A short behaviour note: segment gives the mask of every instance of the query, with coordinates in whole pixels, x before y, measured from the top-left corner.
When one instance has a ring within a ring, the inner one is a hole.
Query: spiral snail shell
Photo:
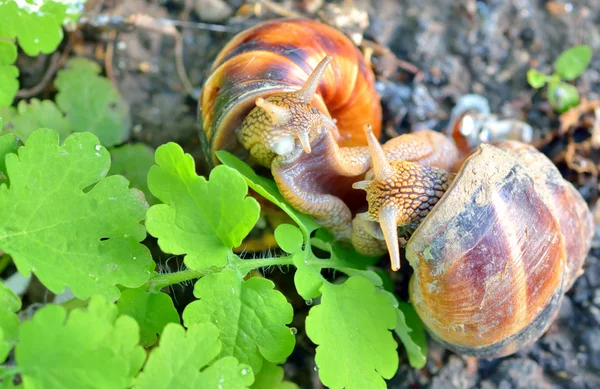
[[[361,53],[345,35],[330,26],[314,21],[302,19],[285,19],[263,22],[235,36],[222,50],[215,60],[210,75],[206,81],[201,96],[201,109],[205,154],[213,157],[212,163],[216,163],[213,151],[226,149],[247,160],[247,151],[242,146],[235,132],[239,130],[244,119],[255,106],[257,98],[266,99],[270,96],[297,91],[304,86],[315,68],[326,56],[332,56],[331,62],[320,78],[313,97],[309,102],[327,118],[334,118],[339,132],[338,145],[343,146],[367,145],[362,128],[366,124],[370,124],[377,136],[380,132],[381,108],[374,84],[374,76]]]

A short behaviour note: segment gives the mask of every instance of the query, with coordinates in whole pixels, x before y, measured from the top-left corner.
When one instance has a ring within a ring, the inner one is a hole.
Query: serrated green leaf
[[[137,190],[128,188],[128,182],[121,176],[106,177],[111,158],[94,135],[87,133],[71,134],[59,148],[58,134],[54,130],[41,129],[30,135],[25,146],[18,148],[18,154],[8,154],[5,159],[11,188],[0,186],[0,249],[11,255],[20,273],[27,276],[33,271],[44,285],[54,293],[61,293],[67,285],[79,299],[85,299],[96,293],[114,301],[120,294],[116,284],[133,288],[138,287],[148,280],[155,265],[147,248],[139,243],[146,236],[144,228],[140,223],[145,217],[146,206]]]
[[[109,171],[109,175],[117,174],[126,177],[130,182],[130,186],[141,190],[144,194],[147,202],[151,205],[157,204],[158,200],[151,193],[148,188],[147,181],[148,173],[150,169],[154,164],[154,149],[147,145],[142,143],[128,144],[110,150],[112,162],[111,167]]]
[[[17,114],[8,122],[7,129],[16,135],[24,142],[31,133],[40,128],[51,128],[57,131],[62,142],[71,132],[71,125],[69,121],[53,102],[49,100],[40,101],[34,98],[28,102],[24,101],[20,101],[17,108]]]
[[[245,179],[247,183],[252,189],[271,202],[283,210],[287,214],[302,228],[307,236],[313,231],[321,227],[311,217],[301,213],[296,210],[289,204],[285,200],[279,191],[274,181],[270,179],[257,175],[248,164],[240,160],[232,154],[226,151],[217,151],[216,155],[222,163],[238,171]]]
[[[168,323],[175,323],[179,324],[180,320],[178,312],[175,308],[170,296],[163,293],[151,293],[141,289],[127,289],[123,291],[117,305],[120,314],[124,314],[132,317],[136,320],[140,327],[141,334],[140,335],[142,346],[149,347],[156,343],[157,337]]]
[[[557,74],[564,79],[570,81],[575,79],[584,72],[589,65],[592,57],[592,51],[590,47],[585,45],[576,45],[562,52],[555,62],[554,67]]]
[[[142,347],[137,345],[139,338],[137,323],[132,318],[125,316],[117,317],[116,305],[108,303],[101,297],[94,297],[86,310],[82,309],[73,310],[68,317],[63,306],[48,305],[40,309],[31,320],[23,323],[19,330],[19,342],[15,349],[16,362],[21,372],[24,386],[32,388],[81,388],[85,387],[104,388],[123,388],[128,386],[143,364],[145,357],[145,353]]]
[[[232,356],[249,365],[255,373],[260,372],[263,358],[274,363],[280,362],[289,356],[295,346],[295,338],[287,324],[292,323],[293,309],[281,293],[273,289],[274,285],[270,280],[255,277],[245,281],[231,269],[226,269],[218,273],[214,273],[200,279],[195,285],[194,294],[199,300],[188,305],[184,311],[183,318],[186,326],[209,322],[214,323],[219,329],[223,347],[220,356]]]
[[[241,364],[233,357],[226,357],[216,360],[213,364],[209,365],[218,356],[221,349],[221,343],[218,338],[219,332],[218,328],[209,322],[190,326],[186,332],[184,328],[177,324],[168,324],[165,328],[158,347],[152,351],[142,373],[137,377],[134,387],[136,389],[161,389],[176,388],[180,389],[193,388],[246,388],[253,383],[253,373],[249,366]]]
[[[544,86],[548,79],[548,78],[549,77],[535,69],[529,69],[527,73],[527,80],[529,84],[532,88],[538,89]]]
[[[0,65],[0,107],[8,106],[12,104],[15,96],[19,89],[19,83],[18,81],[19,71],[17,67],[10,65]]]
[[[196,270],[211,266],[224,266],[227,262],[227,256],[232,253],[232,248],[239,246],[258,220],[260,208],[255,199],[247,196],[248,188],[243,178],[235,171],[225,166],[219,166],[212,170],[208,181],[195,173],[194,160],[189,154],[185,154],[178,144],[170,143],[156,149],[156,162],[158,166],[151,167],[148,178],[148,185],[151,192],[165,204],[153,205],[148,212],[146,225],[150,234],[158,238],[158,244],[164,252],[178,255],[187,254],[184,260],[186,265],[191,269]]]
[[[578,105],[580,100],[578,91],[575,86],[563,82],[549,83],[548,90],[548,101],[554,109],[560,113],[562,113]]]
[[[297,385],[288,381],[284,381],[284,370],[281,366],[265,361],[264,360],[261,371],[255,376],[254,384],[251,387],[251,389],[298,389]]]
[[[306,300],[317,298],[320,294],[320,288],[324,280],[320,273],[321,268],[309,264],[307,260],[310,258],[316,259],[312,253],[308,251],[302,251],[303,239],[302,233],[297,227],[287,224],[282,224],[276,228],[274,234],[279,247],[283,250],[293,255],[293,260],[296,270],[294,277],[294,283],[298,293],[301,296]]]
[[[118,91],[108,79],[99,75],[100,67],[96,64],[84,58],[74,58],[67,63],[65,69],[58,72],[55,82],[58,92],[56,99],[57,104],[66,115],[71,123],[73,132],[91,132],[96,135],[104,146],[109,147],[124,142],[130,135],[130,116],[128,103],[121,97]]]
[[[12,292],[4,283],[0,281],[0,363],[2,363],[6,358],[9,352],[16,343],[18,336],[19,319],[15,313],[21,309],[21,301],[17,295]]]
[[[364,389],[375,388],[385,388],[386,384],[383,378],[389,379],[393,377],[398,367],[397,344],[393,338],[391,331],[396,327],[397,317],[396,309],[390,298],[380,291],[368,280],[362,277],[350,277],[346,282],[340,285],[324,283],[322,289],[321,304],[312,308],[306,320],[306,333],[317,346],[315,361],[319,369],[319,376],[324,385],[330,388]]]
[[[404,302],[399,302],[397,311],[398,317],[398,321],[395,330],[394,330],[401,340],[408,354],[410,364],[413,368],[420,369],[425,366],[427,359],[427,341],[423,324],[412,306]]]
[[[5,159],[6,155],[10,153],[16,153],[19,146],[19,143],[13,134],[0,135],[0,185],[4,183],[8,183],[8,178]]]

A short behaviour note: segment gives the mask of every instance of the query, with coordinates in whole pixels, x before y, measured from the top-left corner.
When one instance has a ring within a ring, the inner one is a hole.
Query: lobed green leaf
[[[62,142],[71,132],[71,125],[69,121],[58,108],[53,101],[49,100],[41,101],[35,98],[27,102],[23,100],[18,103],[16,115],[6,121],[5,129],[13,133],[23,141],[26,141],[29,135],[36,130],[40,128],[51,128],[57,131]]]
[[[121,175],[127,178],[130,182],[131,186],[140,190],[144,193],[147,202],[151,205],[158,203],[158,200],[152,194],[148,188],[147,179],[149,170],[154,164],[154,150],[148,145],[141,143],[135,144],[127,144],[120,147],[112,148],[110,151],[112,161],[111,166],[109,171],[109,175]]]
[[[178,255],[187,254],[184,260],[186,265],[191,269],[196,270],[211,266],[225,266],[228,255],[232,255],[232,248],[239,246],[258,220],[260,208],[255,199],[247,196],[248,188],[242,177],[235,171],[225,166],[219,166],[212,170],[208,181],[195,173],[194,159],[174,143],[169,143],[156,149],[156,161],[158,165],[151,168],[148,177],[148,185],[151,192],[165,204],[153,205],[148,212],[146,225],[150,234],[158,238],[158,244],[164,252]]]
[[[180,320],[179,315],[169,295],[162,293],[151,293],[142,288],[136,289],[127,289],[123,291],[117,305],[120,314],[129,316],[135,319],[140,327],[140,333],[141,343],[145,348],[154,345],[157,339],[157,335],[160,335],[164,327],[169,323],[175,323],[179,324]]]
[[[21,301],[17,295],[12,292],[4,283],[0,281],[0,363],[2,363],[6,358],[9,352],[16,343],[18,338],[18,332],[19,320],[16,314],[21,308]]]
[[[214,273],[200,279],[195,285],[194,294],[199,300],[188,305],[183,313],[184,322],[187,327],[199,323],[213,323],[218,327],[223,345],[220,356],[234,356],[241,362],[249,365],[256,374],[261,370],[263,359],[275,363],[282,361],[290,355],[295,345],[295,338],[287,324],[292,321],[293,309],[281,293],[273,289],[274,285],[270,280],[254,277],[245,281],[231,269],[226,269],[218,273]]]
[[[386,384],[383,378],[389,379],[393,377],[398,367],[397,345],[391,332],[397,325],[397,312],[391,299],[384,292],[377,290],[369,280],[363,277],[350,277],[341,285],[324,283],[321,289],[321,304],[312,308],[306,320],[306,333],[313,342],[318,345],[315,361],[319,369],[319,376],[323,384],[330,388],[364,389],[373,388],[385,388]]]
[[[94,135],[87,133],[72,134],[59,146],[58,134],[54,130],[40,129],[30,135],[24,146],[18,149],[18,154],[8,154],[5,159],[11,187],[0,185],[0,249],[11,255],[20,273],[27,276],[33,271],[44,285],[54,293],[61,293],[67,285],[78,298],[85,299],[96,293],[114,301],[120,294],[115,284],[135,288],[147,281],[155,265],[147,248],[139,243],[145,236],[145,229],[140,223],[144,218],[147,206],[137,190],[127,188],[129,183],[121,176],[105,177],[110,163],[109,154]]]
[[[170,323],[165,328],[159,346],[152,351],[142,373],[136,379],[134,389],[203,388],[248,388],[252,383],[254,379],[252,371],[249,366],[239,363],[234,357],[225,357],[215,360],[221,351],[221,343],[218,337],[220,331],[213,324],[205,323],[190,326],[187,331],[180,325]]]
[[[590,47],[585,45],[576,45],[562,52],[561,54],[554,63],[554,67],[557,74],[562,78],[566,80],[571,81],[575,79],[583,73],[588,67],[592,57],[592,51]]]
[[[5,159],[6,155],[12,153],[16,153],[20,144],[13,134],[0,135],[0,185],[4,183],[8,183],[8,174],[6,168],[6,164]]]
[[[412,305],[404,302],[400,302],[397,310],[398,320],[396,327],[394,330],[401,340],[407,352],[410,364],[413,368],[420,369],[425,366],[427,359],[427,340],[423,323],[418,316]]]
[[[128,387],[134,377],[141,368],[145,359],[145,353],[142,347],[138,345],[139,336],[137,323],[132,318],[125,316],[117,317],[117,307],[100,297],[93,297],[87,309],[75,309],[68,315],[63,307],[55,305],[48,305],[40,309],[31,320],[21,324],[19,331],[19,342],[15,349],[16,362],[22,376],[24,387],[37,388],[76,388],[89,387],[110,389]]]
[[[308,259],[316,259],[310,250],[302,251],[303,237],[301,232],[297,227],[287,224],[282,224],[276,228],[274,234],[277,242],[281,249],[293,255],[293,260],[296,267],[296,271],[294,275],[294,283],[298,293],[301,296],[306,300],[309,300],[317,297],[321,294],[320,289],[324,281],[320,273],[321,268],[308,263]]]
[[[108,79],[99,75],[101,68],[95,63],[83,58],[75,58],[66,63],[65,69],[58,72],[55,82],[58,93],[56,97],[56,101],[61,110],[66,114],[70,122],[73,132],[90,132],[96,135],[104,146],[109,147],[124,142],[130,135],[130,116],[128,103],[121,97],[118,91]]]
[[[284,381],[284,371],[282,367],[271,362],[264,361],[260,372],[256,374],[254,383],[251,387],[251,389],[298,389],[298,386],[294,383],[288,381]]]

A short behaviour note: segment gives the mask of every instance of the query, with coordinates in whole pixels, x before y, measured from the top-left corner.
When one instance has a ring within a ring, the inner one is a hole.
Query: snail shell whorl
[[[347,37],[335,29],[319,22],[301,19],[288,19],[264,22],[237,35],[226,45],[218,56],[202,91],[201,104],[205,151],[212,156],[215,150],[228,149],[243,158],[245,154],[238,142],[234,133],[248,112],[253,108],[258,97],[268,98],[271,94],[296,91],[302,87],[317,64],[327,55],[333,55],[333,60],[326,71],[312,104],[326,115],[335,119],[341,135],[340,146],[366,145],[363,129],[364,124],[371,124],[376,135],[380,134],[381,118],[381,108],[374,84],[374,75],[360,52]]]
[[[562,232],[561,221],[555,215],[551,186],[542,185],[528,173],[529,167],[517,158],[518,153],[507,151],[488,145],[482,145],[463,165],[457,177],[437,206],[425,219],[412,236],[406,247],[406,256],[415,271],[410,287],[411,298],[417,311],[433,336],[448,347],[461,353],[483,357],[496,357],[509,354],[540,337],[554,319],[567,284],[567,244]]]

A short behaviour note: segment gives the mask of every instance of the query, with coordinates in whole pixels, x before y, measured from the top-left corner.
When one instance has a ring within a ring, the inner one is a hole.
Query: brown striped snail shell
[[[414,271],[409,288],[411,301],[431,335],[445,346],[461,354],[490,358],[508,355],[537,340],[547,329],[555,318],[564,294],[580,274],[584,260],[589,250],[593,233],[592,215],[582,196],[569,182],[563,179],[558,170],[545,156],[533,147],[517,141],[506,141],[493,145],[483,144],[462,164],[453,178],[443,171],[420,168],[436,177],[446,177],[447,188],[419,223],[406,244],[405,255]],[[398,252],[398,241],[390,238],[396,225],[385,226],[390,217],[380,216],[380,223],[391,253]],[[381,215],[386,207],[395,215],[404,213],[400,207],[407,204],[387,199],[377,212]],[[375,173],[383,178],[381,164],[395,169],[399,166],[373,154]],[[370,194],[375,193],[371,183],[362,184]]]
[[[376,134],[380,134],[381,108],[374,84],[374,76],[361,53],[347,37],[336,29],[319,22],[302,19],[280,19],[261,23],[238,34],[225,46],[215,60],[210,74],[202,90],[200,106],[203,130],[201,136],[206,156],[212,156],[210,163],[216,164],[215,151],[223,149],[230,151],[242,158],[248,158],[248,152],[240,143],[238,131],[251,110],[255,109],[257,98],[267,99],[271,96],[297,91],[304,86],[317,65],[327,56],[332,56],[332,61],[323,72],[311,104],[326,117],[335,119],[339,135],[337,141],[340,146],[350,146],[367,145],[362,128],[366,124],[372,125]]]

